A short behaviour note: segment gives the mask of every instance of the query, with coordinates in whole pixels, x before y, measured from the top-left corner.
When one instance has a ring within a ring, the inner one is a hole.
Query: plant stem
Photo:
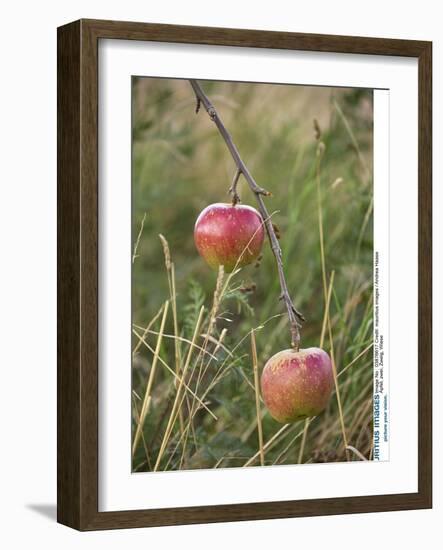
[[[151,399],[151,392],[153,384],[162,341],[165,324],[169,305],[169,301],[166,301],[164,305],[163,314],[153,359],[151,364],[151,368],[147,385],[140,414],[139,421],[137,425],[132,448],[132,454],[134,455],[137,449],[138,443],[143,430],[145,420],[149,410]]]
[[[326,302],[325,307],[323,319],[322,328],[319,346],[322,350],[324,344],[324,340],[327,322],[329,316],[329,312],[331,297],[333,286],[335,271],[333,270],[331,274],[329,285],[327,292]],[[307,433],[311,419],[307,418],[305,421],[303,436],[299,452],[298,463],[300,464],[302,461],[307,435]]]
[[[242,174],[256,197],[260,213],[264,221],[271,248],[275,258],[278,272],[281,291],[280,299],[284,301],[289,319],[291,339],[291,345],[297,352],[300,344],[300,322],[305,320],[303,316],[294,306],[291,298],[289,294],[285,277],[282,260],[282,252],[269,214],[263,200],[263,196],[269,196],[272,194],[258,186],[239,154],[238,150],[234,143],[230,134],[224,125],[214,107],[196,80],[189,80],[196,96],[197,102],[196,113],[202,104],[211,119],[217,127],[226,144],[237,167],[237,172],[230,190],[233,197],[233,204],[238,203],[238,195],[236,189],[239,175]]]
[[[328,294],[328,287],[326,277],[326,269],[324,241],[322,203],[321,182],[321,162],[325,149],[324,143],[321,139],[321,132],[316,121],[314,121],[314,125],[316,132],[316,137],[318,142],[317,149],[316,176],[318,212],[319,235],[320,243],[320,251],[322,271],[323,287],[325,305],[326,319],[323,323],[320,348],[322,345],[326,328],[329,334],[331,360],[339,414],[341,428],[346,458],[349,461],[348,443],[344,421],[340,392],[337,378],[338,378],[334,352],[334,347],[332,335],[329,307],[335,272],[332,271]]]
[[[260,409],[260,393],[259,386],[258,365],[257,352],[256,347],[255,332],[251,330],[251,345],[253,365],[254,383],[255,392],[256,410],[257,423],[258,437],[260,457],[260,462],[261,466],[264,466],[263,434],[261,418]]]
[[[234,206],[240,202],[241,202],[241,200],[237,190],[238,182],[239,179],[241,175],[241,171],[237,168],[230,188],[229,191],[232,197],[232,205]]]
[[[192,339],[192,343],[189,348],[185,363],[182,371],[182,375],[176,394],[173,406],[164,435],[154,468],[154,471],[157,471],[160,465],[161,460],[170,438],[178,412],[178,408],[183,404],[184,396],[182,399],[182,390],[192,355],[193,347],[198,336],[204,311],[204,306],[202,306],[194,329],[194,333]]]

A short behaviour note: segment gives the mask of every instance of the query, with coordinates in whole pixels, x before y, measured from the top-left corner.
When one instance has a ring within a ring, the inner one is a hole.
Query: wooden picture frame
[[[432,326],[432,171],[432,46],[431,42],[372,38],[321,35],[91,20],[80,20],[58,28],[58,489],[58,522],[80,530],[91,530],[279,518],[428,508],[432,507],[432,417],[431,388]],[[98,188],[98,43],[100,39],[133,40],[245,47],[410,57],[418,58],[419,116],[418,214],[419,218],[419,304],[418,449],[418,492],[414,493],[288,501],[110,512],[98,512]]]

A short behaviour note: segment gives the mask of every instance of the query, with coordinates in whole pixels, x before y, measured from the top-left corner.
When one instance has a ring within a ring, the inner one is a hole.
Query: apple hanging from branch
[[[282,252],[274,228],[272,221],[265,204],[263,198],[272,195],[268,191],[258,186],[241,157],[228,131],[221,120],[216,110],[204,92],[199,83],[195,80],[189,80],[197,99],[196,110],[198,114],[201,105],[203,105],[210,118],[216,126],[224,140],[237,168],[235,178],[230,190],[233,198],[233,206],[238,202],[238,196],[236,188],[240,174],[244,177],[255,196],[258,204],[258,209],[267,233],[272,251],[275,258],[281,290],[280,298],[285,304],[289,321],[289,325],[291,337],[291,346],[298,351],[300,340],[300,332],[301,322],[305,320],[303,315],[296,309],[289,294],[283,268],[282,257]]]
[[[198,217],[194,229],[194,239],[198,251],[211,268],[217,269],[222,264],[226,272],[231,272],[235,269],[255,262],[261,252],[265,233],[262,219],[258,211],[251,206],[243,205],[235,205],[220,203],[215,203],[205,208]]]
[[[331,361],[328,354],[320,348],[308,348],[297,351],[289,349],[278,352],[268,360],[263,370],[261,378],[261,386],[263,399],[267,408],[274,419],[282,423],[288,423],[315,416],[326,408],[334,386],[334,379]]]

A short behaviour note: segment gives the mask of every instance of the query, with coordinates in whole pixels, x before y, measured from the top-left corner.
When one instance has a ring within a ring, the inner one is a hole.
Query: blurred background
[[[269,357],[290,345],[289,331],[280,292],[274,257],[266,240],[260,266],[247,266],[234,276],[218,305],[214,326],[209,322],[217,276],[198,255],[193,240],[194,223],[202,208],[214,202],[230,202],[228,191],[236,168],[222,138],[202,107],[196,116],[194,92],[186,80],[133,78],[133,324],[133,433],[142,432],[133,451],[133,470],[259,466],[257,420],[249,332],[255,328],[259,373]],[[212,101],[258,185],[273,193],[265,202],[279,231],[287,284],[295,305],[305,315],[301,347],[319,346],[325,315],[325,283],[328,288],[334,271],[329,311],[332,341],[326,330],[322,348],[335,356],[342,410],[340,418],[335,391],[326,411],[308,423],[301,421],[285,427],[273,420],[260,403],[266,465],[372,459],[372,269],[373,247],[372,138],[372,90],[201,81],[202,87]],[[205,307],[202,326],[196,342],[215,357],[206,361],[207,352],[196,350],[187,369],[186,388],[176,408],[177,379],[170,371],[182,372],[201,306]],[[161,307],[172,296],[160,233],[166,238],[174,267],[176,299],[176,324],[170,307],[160,343]],[[146,415],[140,423],[157,343],[159,348]],[[256,206],[255,198],[241,177],[239,188],[242,203]],[[323,272],[320,242],[319,217],[323,228]],[[345,452],[344,438],[355,450]],[[224,329],[223,345],[216,345]]]

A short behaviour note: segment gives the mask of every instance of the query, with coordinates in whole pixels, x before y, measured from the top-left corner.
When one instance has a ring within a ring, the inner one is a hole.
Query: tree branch
[[[230,189],[233,199],[234,206],[239,200],[237,192],[238,177],[242,174],[256,197],[258,204],[260,213],[264,221],[271,248],[275,258],[278,272],[281,289],[281,294],[280,299],[284,302],[286,307],[290,325],[291,341],[291,346],[298,351],[300,342],[300,322],[306,320],[303,316],[294,306],[288,291],[286,280],[284,274],[282,259],[282,252],[267,209],[263,200],[263,196],[271,196],[271,193],[258,186],[242,159],[228,131],[221,120],[216,110],[196,80],[190,80],[190,83],[195,93],[198,107],[202,104],[211,119],[217,127],[226,144],[237,167],[237,171]]]

